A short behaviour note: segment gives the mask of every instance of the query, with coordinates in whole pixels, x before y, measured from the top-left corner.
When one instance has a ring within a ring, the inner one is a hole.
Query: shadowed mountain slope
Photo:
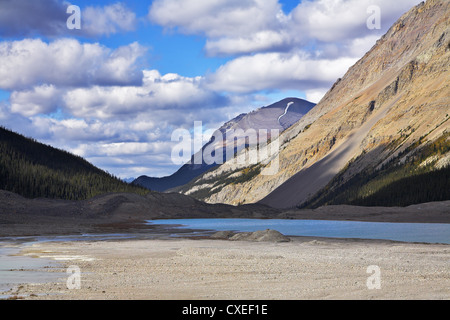
[[[258,164],[258,171],[237,183],[226,177],[242,175],[255,167],[239,167],[226,163],[202,176],[184,192],[211,203],[223,203],[236,204],[260,202],[278,208],[290,208],[310,203],[313,198],[323,205],[328,203],[317,198],[318,193],[323,195],[339,189],[358,175],[383,179],[377,186],[366,181],[362,187],[367,191],[354,198],[343,198],[340,203],[349,203],[357,199],[362,200],[400,179],[438,170],[445,170],[449,163],[450,154],[445,147],[430,153],[423,151],[440,139],[448,146],[449,142],[447,135],[450,130],[449,111],[450,57],[450,2],[441,0],[430,0],[414,7],[403,15],[373,47],[335,83],[320,102],[309,112],[281,135],[279,152]],[[272,175],[263,175],[258,173],[275,162],[279,163],[279,170]],[[194,192],[203,185],[208,186],[209,192]],[[399,170],[394,175],[392,169],[398,166],[409,170]],[[421,164],[416,161],[426,155]],[[423,189],[425,194],[434,191]]]

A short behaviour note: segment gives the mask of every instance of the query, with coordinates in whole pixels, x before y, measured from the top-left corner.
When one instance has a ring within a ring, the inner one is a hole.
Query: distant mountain
[[[0,189],[16,193],[28,198],[48,198],[72,200],[87,199],[97,195],[113,192],[131,192],[143,195],[149,191],[137,186],[130,185],[93,165],[83,158],[38,142],[9,130],[0,127]]]
[[[241,114],[235,118],[227,122],[218,129],[224,137],[224,143],[223,148],[226,148],[226,142],[225,135],[227,131],[241,129],[245,131],[249,129],[253,129],[257,131],[260,129],[277,129],[281,132],[289,128],[306,114],[315,104],[302,99],[294,98],[287,98],[271,105],[259,108],[247,114]],[[191,159],[190,163],[184,164],[180,169],[170,176],[159,178],[145,176],[141,176],[134,181],[133,184],[139,185],[154,191],[158,191],[177,190],[177,188],[186,184],[195,178],[212,169],[218,166],[217,164],[210,165],[202,161],[202,164],[195,164],[194,161],[195,154]],[[222,147],[217,142],[212,139],[197,152],[203,152],[205,148],[212,145],[216,148]],[[225,151],[224,153],[224,161],[225,159]]]
[[[285,131],[280,138],[280,147],[277,156],[260,162],[257,167],[250,166],[237,168],[232,164],[226,163],[197,178],[195,182],[181,192],[211,203],[241,204],[246,203],[262,203],[276,208],[313,207],[330,204],[349,204],[379,206],[403,206],[421,202],[450,200],[449,166],[450,162],[450,87],[450,2],[446,0],[429,0],[414,7],[403,15],[374,46],[333,85],[321,101],[299,121]],[[271,164],[275,157],[280,169],[272,175],[261,175],[260,171]]]
[[[225,127],[227,130],[232,129],[240,129],[244,130],[251,129],[257,130],[262,129],[276,129],[283,131],[287,129],[297,122],[315,106],[315,104],[305,100],[296,98],[286,98],[273,104],[259,108],[247,114],[241,114],[236,118],[228,122],[221,128],[219,130],[223,131]]]

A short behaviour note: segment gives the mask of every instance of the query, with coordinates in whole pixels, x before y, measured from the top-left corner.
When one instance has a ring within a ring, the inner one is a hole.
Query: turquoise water
[[[259,230],[273,229],[290,236],[309,236],[335,238],[345,238],[378,239],[411,242],[438,243],[450,244],[450,224],[424,223],[394,223],[372,222],[340,221],[316,220],[297,220],[275,219],[168,219],[166,220],[148,220],[149,224],[177,226],[181,228],[205,230],[214,230],[218,231],[229,230],[240,232],[251,232]]]

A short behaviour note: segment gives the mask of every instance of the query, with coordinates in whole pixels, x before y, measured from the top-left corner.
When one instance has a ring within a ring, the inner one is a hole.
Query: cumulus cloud
[[[122,3],[117,3],[100,7],[87,6],[81,9],[81,30],[69,30],[67,27],[67,19],[71,16],[67,12],[67,7],[71,4],[64,0],[2,0],[0,3],[0,36],[6,37],[29,36],[44,36],[48,37],[65,36],[85,36],[89,37],[94,36],[108,35],[120,32],[134,30],[137,23],[136,15]]]
[[[8,41],[0,42],[0,89],[15,90],[30,88],[37,85],[83,86],[96,85],[108,85],[115,84],[119,85],[134,84],[140,84],[142,80],[142,71],[138,68],[137,61],[144,53],[146,49],[137,43],[133,43],[127,46],[112,50],[97,43],[92,44],[88,43],[82,44],[74,39],[62,38],[49,43],[44,42],[40,39],[26,39],[18,41]]]
[[[307,100],[314,103],[319,103],[320,101],[325,95],[328,92],[329,88],[317,88],[313,89],[307,90],[305,92],[306,96],[306,100]]]
[[[292,26],[297,34],[302,38],[308,38],[327,43],[335,43],[341,41],[351,41],[356,38],[362,38],[368,36],[373,36],[374,33],[380,36],[404,13],[412,7],[420,2],[419,0],[399,0],[394,2],[389,0],[323,0],[309,1],[302,1],[291,13]],[[381,29],[369,29],[367,26],[367,21],[373,13],[369,9],[374,6],[380,9],[380,15]]]
[[[372,41],[375,33],[378,38],[387,30],[393,22],[420,0],[401,0],[393,2],[389,0],[330,0],[302,1],[288,14],[283,12],[277,0],[242,0],[238,1],[216,0],[200,3],[194,0],[157,0],[151,5],[148,16],[151,21],[164,27],[184,33],[205,35],[207,39],[205,50],[210,55],[225,55],[244,54],[267,51],[288,51],[294,47],[303,47],[313,42],[316,47],[333,43],[341,47],[343,55],[347,46],[355,39],[363,39],[367,37]],[[367,19],[371,16],[367,9],[373,5],[379,6],[381,13],[382,28],[378,30],[371,30],[367,28]]]
[[[156,0],[151,4],[148,16],[151,21],[168,28],[175,28],[184,33],[191,34],[204,34],[210,37],[233,36],[241,34],[247,34],[260,31],[267,28],[272,27],[279,23],[277,14],[281,14],[281,7],[277,0],[213,0],[200,2],[196,0]]]
[[[21,114],[25,116],[30,116],[38,114],[48,114],[53,113],[61,102],[61,91],[53,85],[40,85],[42,86],[37,86],[32,89],[23,91],[16,91],[11,94],[10,98],[11,108],[11,112]]]
[[[248,36],[237,35],[230,37],[225,37],[217,39],[208,39],[205,46],[205,49],[209,56],[233,55],[237,53],[242,54],[256,52],[262,52],[270,50],[280,49],[282,51],[292,42],[288,33],[282,30],[278,32],[271,30],[262,30]]]
[[[344,74],[348,69],[352,65],[357,61],[353,58],[325,59],[316,59],[311,57],[308,53],[299,51],[294,53],[263,53],[251,56],[244,56],[233,60],[220,67],[217,72],[209,76],[209,87],[215,90],[226,90],[241,93],[245,93],[263,90],[270,90],[274,88],[295,89],[299,88],[310,89],[317,87],[322,88],[333,82]]]
[[[117,157],[130,155],[153,154],[170,154],[171,149],[169,144],[159,141],[154,142],[120,142],[100,143],[80,144],[74,151],[74,152],[83,156],[84,157],[94,157],[98,156]]]
[[[89,35],[108,35],[123,31],[131,31],[135,29],[137,22],[136,14],[128,9],[123,3],[116,3],[103,7],[88,7],[83,10],[82,15],[83,22],[82,33]]]
[[[336,1],[326,0],[319,0],[317,1],[304,1],[295,8],[291,13],[292,23],[300,38],[311,38],[325,42],[334,42],[359,37],[370,32],[366,26],[367,15],[366,10],[368,6],[372,1],[350,0],[346,1],[340,0]]]
[[[148,16],[152,22],[186,34],[202,34],[208,38],[205,49],[209,55],[223,55],[258,51],[276,47],[285,47],[290,40],[285,33],[287,18],[284,14],[277,0],[213,0],[205,2],[201,2],[194,0],[157,0],[151,5]]]
[[[118,117],[134,117],[138,114],[144,112],[160,112],[163,110],[182,110],[187,113],[191,110],[198,109],[202,107],[207,108],[219,107],[227,103],[227,98],[203,87],[201,77],[191,78],[173,74],[162,75],[156,70],[144,70],[143,86],[111,86],[105,87],[95,86],[87,88],[78,88],[68,91],[64,97],[65,106],[70,113],[78,117],[92,117],[104,119]],[[177,118],[176,114],[173,115],[168,118]]]

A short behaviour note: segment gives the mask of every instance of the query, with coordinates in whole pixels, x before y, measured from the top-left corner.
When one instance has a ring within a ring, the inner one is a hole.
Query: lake
[[[49,272],[44,269],[50,268],[57,269],[60,265],[49,259],[38,259],[26,256],[17,256],[20,250],[19,248],[4,247],[0,242],[0,299],[7,299],[9,296],[2,293],[20,284],[27,283],[42,283],[51,281],[55,281],[64,273],[60,272]]]
[[[216,231],[230,230],[238,232],[251,232],[259,230],[272,229],[276,230],[288,236],[307,236],[318,237],[341,238],[377,239],[407,242],[442,243],[450,245],[450,224],[432,223],[394,223],[372,222],[342,221],[316,220],[297,220],[275,219],[166,219],[162,220],[151,220],[147,221],[149,224],[164,225],[186,229],[190,229]]]

